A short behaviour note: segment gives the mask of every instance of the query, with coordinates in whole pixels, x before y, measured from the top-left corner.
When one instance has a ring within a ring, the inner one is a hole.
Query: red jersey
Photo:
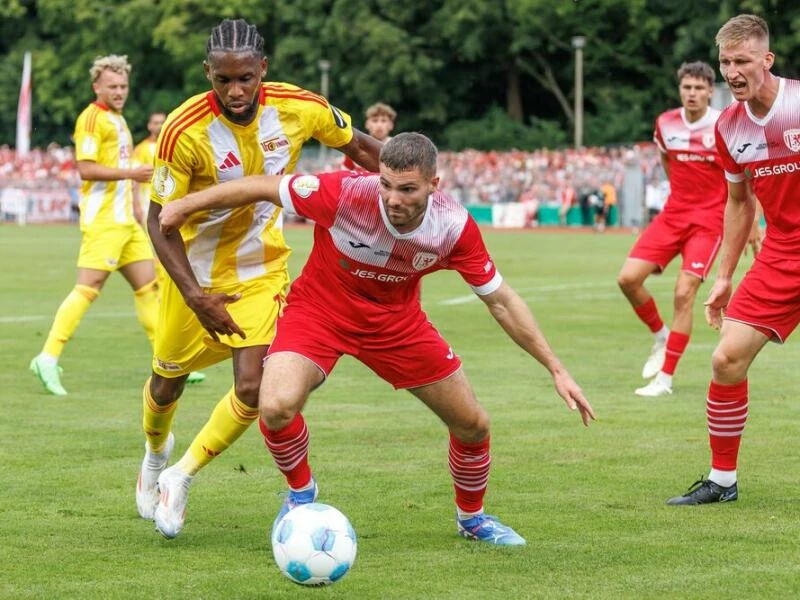
[[[688,122],[685,116],[685,109],[679,108],[664,112],[657,118],[654,134],[654,141],[662,152],[667,154],[669,161],[670,194],[663,211],[666,215],[675,216],[683,222],[703,225],[715,231],[721,232],[723,227],[724,209],[727,197],[727,188],[722,165],[715,138],[714,128],[721,111],[709,107],[702,118],[692,123]]]
[[[719,119],[716,130],[717,141],[722,157],[727,179],[733,183],[748,179],[763,208],[768,228],[762,251],[757,258],[771,263],[788,256],[796,260],[800,254],[800,81],[780,78],[777,96],[768,114],[761,119],[753,115],[746,102],[735,102],[725,109]]]
[[[393,323],[417,316],[420,310],[420,279],[425,275],[441,269],[455,269],[478,295],[486,295],[496,290],[503,281],[488,253],[476,223],[460,203],[441,192],[431,193],[422,223],[413,231],[401,234],[389,222],[379,191],[379,176],[340,171],[316,175],[290,175],[281,180],[280,197],[285,211],[315,221],[314,246],[301,274],[292,284],[288,303],[301,302],[311,304],[338,323],[358,329],[373,329],[383,321],[389,320]]]

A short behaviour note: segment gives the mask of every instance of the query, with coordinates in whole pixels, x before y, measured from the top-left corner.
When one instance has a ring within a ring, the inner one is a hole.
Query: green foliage
[[[556,122],[535,118],[527,125],[512,120],[505,111],[495,106],[490,109],[483,118],[476,120],[463,120],[457,121],[446,128],[443,138],[443,146],[454,151],[470,148],[480,150],[510,150],[514,149],[531,150],[544,147],[555,148],[564,146],[567,141],[565,132]]]
[[[404,3],[390,0],[106,0],[6,0],[0,3],[0,143],[13,143],[22,58],[26,50],[33,51],[33,143],[41,146],[52,140],[68,142],[76,115],[93,97],[86,72],[95,56],[107,53],[127,54],[134,66],[126,117],[137,138],[142,135],[149,110],[170,110],[188,96],[209,88],[202,69],[207,36],[223,17],[246,18],[265,36],[270,79],[288,81],[320,92],[320,59],[331,61],[329,99],[362,123],[364,109],[375,101],[389,102],[399,111],[397,130],[418,130],[439,138],[457,122],[483,120],[492,107],[502,107],[515,122],[530,125],[536,118],[558,126],[571,138],[574,96],[574,55],[571,37],[585,36],[584,67],[585,144],[589,145],[648,139],[656,114],[678,104],[674,73],[684,59],[716,62],[715,33],[726,18],[745,11],[760,14],[768,20],[777,57],[774,72],[791,78],[800,76],[794,57],[800,53],[800,4],[795,0],[700,0],[689,2],[669,0],[437,0]]]

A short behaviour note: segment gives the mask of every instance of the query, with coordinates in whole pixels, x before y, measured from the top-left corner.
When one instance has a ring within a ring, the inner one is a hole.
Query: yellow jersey
[[[124,169],[129,168],[133,147],[132,137],[123,116],[99,102],[93,102],[81,113],[76,122],[74,136],[76,161],[91,161],[107,167]],[[128,179],[113,181],[83,181],[80,190],[80,224],[82,232],[88,227],[126,225],[134,224],[132,209],[132,181]]]
[[[134,166],[150,165],[154,165],[156,149],[156,141],[148,137],[135,146],[133,153]],[[151,191],[151,186],[149,182],[139,184],[139,201],[146,219]]]
[[[311,137],[330,147],[339,147],[348,143],[353,135],[350,116],[328,103],[324,97],[287,83],[264,82],[259,93],[257,114],[249,125],[243,126],[228,120],[222,112],[213,91],[192,97],[169,115],[158,138],[151,201],[162,205],[194,191],[207,188],[218,183],[250,175],[292,173],[304,143]],[[283,237],[281,210],[265,201],[237,208],[205,211],[194,214],[181,229],[190,265],[200,287],[220,287],[247,281],[285,268],[290,250]]]

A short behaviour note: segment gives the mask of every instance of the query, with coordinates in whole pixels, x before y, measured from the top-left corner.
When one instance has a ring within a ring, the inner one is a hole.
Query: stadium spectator
[[[31,360],[30,367],[49,393],[62,396],[68,394],[61,382],[58,361],[66,344],[77,328],[83,316],[97,297],[110,274],[118,270],[133,288],[137,317],[152,341],[156,322],[158,297],[151,249],[139,222],[140,207],[132,202],[131,183],[148,181],[153,172],[152,166],[131,167],[132,139],[122,113],[128,94],[128,76],[131,69],[126,56],[110,55],[96,58],[90,70],[91,79],[96,98],[78,117],[75,130],[77,168],[83,181],[81,188],[81,226],[82,238],[78,261],[78,273],[76,285],[59,307],[41,353]],[[42,171],[47,171],[46,161],[41,164]]]
[[[616,187],[609,181],[605,181],[600,188],[602,194],[603,202],[602,211],[598,213],[596,217],[595,228],[602,233],[608,225],[611,218],[612,211],[616,208],[618,200]]]
[[[458,531],[464,537],[501,545],[521,545],[526,541],[496,517],[485,515],[483,502],[490,469],[489,416],[479,404],[453,350],[429,322],[419,303],[420,278],[443,268],[457,270],[509,336],[551,373],[555,389],[571,410],[578,410],[585,425],[595,416],[589,402],[549,346],[524,301],[506,284],[489,256],[476,223],[456,201],[437,190],[436,149],[429,139],[419,133],[401,133],[382,146],[380,175],[359,175],[344,171],[313,176],[253,177],[208,189],[166,206],[160,217],[166,231],[184,223],[189,214],[214,208],[230,209],[265,199],[316,222],[314,247],[301,275],[294,283],[264,370],[260,402],[261,428],[267,446],[290,488],[275,523],[291,508],[317,499],[317,486],[308,464],[308,433],[301,410],[311,392],[323,383],[343,354],[353,355],[397,389],[408,389],[448,426],[450,437],[449,463],[455,489]],[[347,232],[348,245],[335,242],[334,229]]]
[[[681,107],[664,112],[656,120],[654,139],[660,150],[663,168],[669,179],[671,192],[664,209],[639,237],[626,259],[618,276],[618,284],[637,316],[653,335],[653,346],[642,370],[642,377],[651,380],[648,384],[635,390],[636,396],[655,397],[671,394],[673,377],[676,367],[688,344],[692,328],[694,303],[698,289],[708,275],[720,245],[726,194],[724,174],[714,136],[714,127],[720,112],[709,106],[715,75],[711,66],[703,62],[682,63],[677,73]],[[644,284],[649,275],[661,273],[679,253],[683,259],[674,290],[672,327],[665,326],[653,296]]]
[[[734,501],[738,498],[737,463],[741,438],[748,415],[748,369],[768,341],[785,342],[800,321],[800,273],[796,267],[800,243],[800,163],[800,81],[775,76],[770,72],[776,56],[770,51],[768,25],[761,17],[744,14],[729,19],[716,34],[721,72],[736,100],[725,109],[717,121],[716,138],[728,184],[728,193],[722,251],[716,279],[706,302],[706,317],[710,325],[721,329],[721,336],[712,357],[712,376],[707,397],[706,411],[711,453],[711,471],[707,478],[694,483],[685,494],[667,500],[670,505],[689,505]],[[759,201],[768,224],[763,249],[732,295],[732,278],[742,252],[749,240],[755,252],[759,244],[756,215]]]
[[[382,143],[384,143],[390,139],[390,134],[394,128],[396,120],[397,113],[390,105],[379,102],[369,106],[365,113],[365,127],[370,135]],[[350,170],[363,170],[355,164],[347,155],[342,162],[344,168]]]
[[[256,419],[263,358],[274,334],[275,320],[282,309],[289,280],[287,262],[290,249],[282,236],[280,211],[268,203],[227,212],[198,215],[180,233],[167,238],[158,230],[160,207],[192,190],[248,175],[292,172],[304,143],[312,137],[343,152],[368,169],[376,169],[380,145],[373,138],[350,127],[350,118],[321,96],[287,83],[261,82],[268,69],[263,52],[264,40],[255,27],[242,19],[224,20],[210,33],[204,69],[213,90],[192,97],[170,114],[159,137],[148,222],[152,243],[169,276],[162,294],[151,375],[143,389],[145,453],[136,488],[137,509],[142,517],[155,520],[157,531],[173,539],[183,528],[190,484],[198,471],[231,445]],[[172,422],[188,373],[231,358],[233,362],[234,384],[215,407],[209,419],[178,463],[165,470],[173,445]]]

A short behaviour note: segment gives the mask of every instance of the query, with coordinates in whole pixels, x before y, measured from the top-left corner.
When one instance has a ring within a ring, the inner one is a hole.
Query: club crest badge
[[[783,132],[783,138],[784,142],[789,149],[794,152],[800,152],[800,129],[791,129]]]
[[[417,252],[412,259],[412,265],[415,270],[422,271],[432,266],[438,261],[438,256],[435,254],[427,252]]]

